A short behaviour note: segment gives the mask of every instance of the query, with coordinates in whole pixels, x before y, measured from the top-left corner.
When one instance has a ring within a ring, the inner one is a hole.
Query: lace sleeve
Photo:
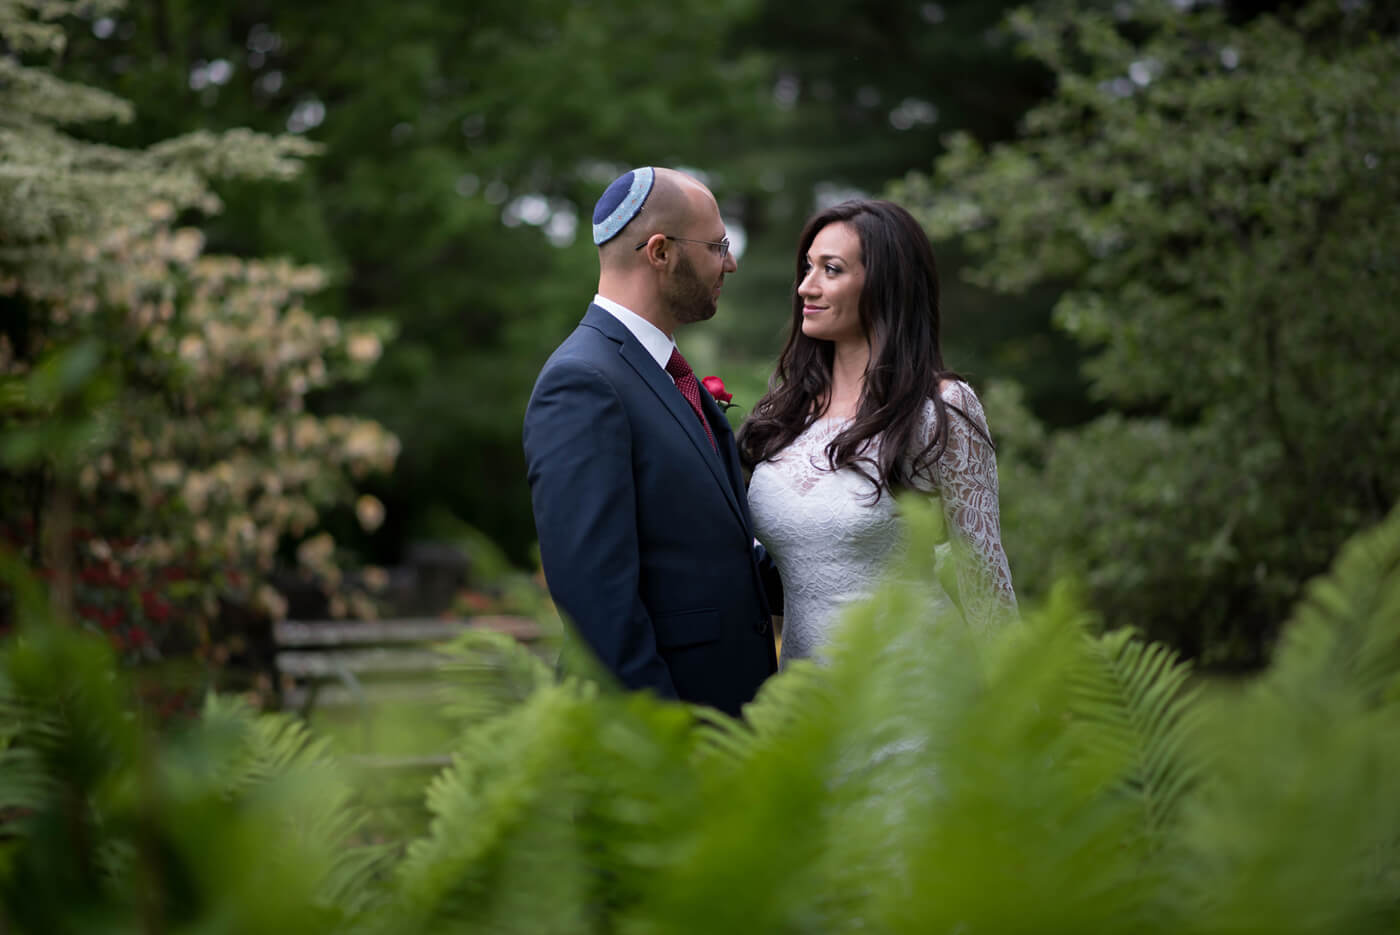
[[[934,468],[937,490],[950,531],[968,551],[967,559],[956,562],[958,598],[967,621],[976,629],[1016,618],[1017,604],[1007,559],[1001,540],[996,459],[982,406],[973,390],[963,382],[952,382],[941,390],[949,421],[946,449]],[[927,424],[930,436],[934,425],[934,406],[929,402]]]

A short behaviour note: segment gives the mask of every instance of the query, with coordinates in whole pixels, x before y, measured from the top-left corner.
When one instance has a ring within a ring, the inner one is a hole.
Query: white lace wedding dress
[[[901,541],[894,500],[887,494],[871,505],[872,484],[851,467],[831,472],[824,449],[846,424],[846,419],[819,419],[776,458],[757,465],[752,473],[748,496],[757,536],[774,558],[783,581],[784,609],[780,665],[818,653],[843,606],[868,594],[894,558]],[[987,433],[984,411],[973,390],[963,382],[948,382],[941,391],[950,419],[946,450],[933,468],[934,478],[916,485],[939,498],[949,527],[968,547],[971,561],[957,563],[957,599],[969,624],[981,628],[1015,615],[1016,603],[1007,561],[1000,539],[997,475],[994,450],[968,420]],[[951,606],[952,601],[936,578],[928,582],[933,606]],[[926,404],[923,423],[924,445],[931,438],[937,416],[932,400]],[[939,547],[937,561],[947,561],[947,543]]]

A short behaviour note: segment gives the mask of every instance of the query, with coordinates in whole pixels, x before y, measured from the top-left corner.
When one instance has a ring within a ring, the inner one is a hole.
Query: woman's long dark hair
[[[876,502],[883,492],[908,488],[916,475],[931,477],[931,468],[947,447],[948,406],[939,393],[940,380],[960,378],[945,368],[941,353],[939,284],[934,254],[924,230],[904,208],[887,201],[857,200],[840,203],[813,216],[804,228],[798,245],[790,332],[767,391],[739,432],[740,454],[748,467],[777,456],[817,418],[831,396],[834,343],[807,337],[802,330],[804,300],[796,292],[806,273],[808,252],[817,234],[829,224],[846,222],[858,233],[866,277],[859,304],[860,320],[871,349],[857,415],[825,448],[831,469],[850,466],[872,481]],[[934,437],[926,444],[918,444],[924,407],[932,399],[937,417]],[[878,459],[870,456],[866,447],[879,435]]]

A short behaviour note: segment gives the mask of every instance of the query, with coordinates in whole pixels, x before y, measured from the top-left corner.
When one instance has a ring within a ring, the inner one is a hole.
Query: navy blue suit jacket
[[[551,595],[596,656],[626,687],[710,705],[735,715],[776,667],[767,592],[775,580],[760,549],[756,552],[736,444],[724,415],[703,389],[702,405],[719,449],[713,450],[699,419],[666,373],[623,324],[605,310],[591,305],[579,326],[551,356],[538,377],[525,415],[523,441],[542,560]]]

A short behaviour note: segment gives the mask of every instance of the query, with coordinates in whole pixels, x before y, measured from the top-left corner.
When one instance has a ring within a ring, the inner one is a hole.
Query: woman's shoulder
[[[973,387],[962,379],[944,379],[939,382],[938,393],[945,406],[950,407],[971,419],[981,421],[985,419],[980,401]],[[936,419],[936,409],[932,397],[926,401],[924,409],[924,419],[930,423]]]
[[[956,448],[972,442],[976,439],[990,439],[990,432],[983,407],[974,389],[963,379],[945,379],[940,382],[938,392],[943,405],[944,416],[948,421],[948,433],[946,437],[949,445]],[[938,432],[938,408],[931,397],[925,403],[920,434],[926,444],[932,443]]]
[[[972,403],[977,402],[977,395],[972,386],[962,379],[945,378],[939,382],[939,395],[945,402],[957,405],[963,402]]]

